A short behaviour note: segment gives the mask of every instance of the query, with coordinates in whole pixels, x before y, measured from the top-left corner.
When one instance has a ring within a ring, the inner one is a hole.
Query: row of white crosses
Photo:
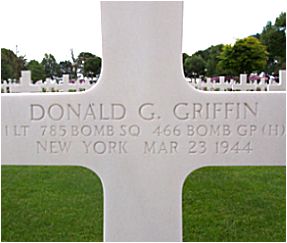
[[[5,93],[13,93],[36,92],[40,92],[59,91],[63,92],[76,91],[83,91],[88,89],[92,87],[93,83],[89,82],[94,80],[92,80],[88,78],[82,79],[78,79],[74,82],[70,82],[69,75],[63,75],[62,80],[62,82],[57,83],[56,81],[49,78],[44,81],[40,80],[35,83],[34,85],[32,82],[31,75],[31,71],[21,71],[21,76],[19,82],[19,83],[14,82],[10,82],[4,81],[1,86],[2,92]]]
[[[2,163],[13,165],[60,165],[83,166],[95,172],[101,179],[104,190],[104,241],[182,241],[182,187],[186,177],[193,171],[199,168],[209,166],[220,166],[285,165],[285,106],[286,98],[284,92],[202,92],[189,85],[183,75],[181,50],[183,2],[102,2],[103,71],[97,84],[87,91],[75,93],[19,94],[2,94]]]
[[[224,76],[220,76],[218,82],[211,78],[206,78],[206,82],[200,78],[193,78],[188,81],[197,88],[201,90],[212,91],[268,91],[286,91],[286,70],[279,70],[279,83],[272,81],[268,82],[264,77],[260,79],[259,83],[251,81],[248,82],[248,74],[241,74],[240,77],[239,82],[233,79],[227,80]]]
[[[275,82],[267,82],[266,78],[261,78],[258,84],[251,81],[247,82],[247,74],[241,74],[239,82],[236,82],[236,80],[226,80],[224,76],[219,77],[219,82],[215,82],[212,78],[207,78],[206,81],[199,78],[195,79],[195,78],[189,80],[189,83],[193,85],[197,88],[202,90],[213,91],[280,91],[286,91],[286,70],[279,70],[279,83]],[[31,78],[31,71],[21,71],[21,77],[19,83],[9,83],[6,81],[4,81],[1,87],[2,89],[2,93],[6,93],[37,92],[61,91],[65,92],[70,91],[83,91],[88,89],[92,87],[93,83],[87,78],[82,83],[80,79],[73,83],[69,82],[69,75],[63,75],[61,83],[54,82],[53,83],[51,79],[47,79],[44,83],[43,81],[39,81],[33,84]]]

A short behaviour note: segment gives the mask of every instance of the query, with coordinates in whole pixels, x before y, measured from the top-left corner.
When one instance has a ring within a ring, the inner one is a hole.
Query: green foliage
[[[276,18],[274,26],[270,21],[269,21],[265,27],[264,27],[262,32],[260,35],[260,39],[263,44],[267,46],[267,51],[269,52],[268,65],[266,71],[271,73],[273,72],[277,73],[281,69],[285,69],[286,67],[286,13],[281,13],[279,17]]]
[[[285,182],[286,172],[285,167],[213,167],[199,169],[186,178],[183,189],[183,241],[204,241],[208,242],[215,241],[240,241],[244,242],[253,241],[259,242],[270,241],[285,242],[286,229],[285,218],[285,198],[286,186]],[[1,188],[2,192],[2,204],[1,227],[2,241],[22,241],[31,242],[40,241],[62,242],[69,241],[79,242],[88,241],[103,241],[103,190],[99,178],[89,170],[77,167],[2,166]]]
[[[183,69],[185,77],[188,77],[187,73],[186,66],[185,62],[188,57],[190,57],[187,53],[183,53],[182,56]]]
[[[241,73],[250,73],[254,71],[264,71],[277,74],[280,69],[286,69],[286,13],[281,13],[279,17],[276,18],[274,26],[270,21],[265,26],[261,34],[257,34],[252,37],[248,37],[237,41],[234,46],[230,45],[222,45],[222,44],[210,47],[205,50],[198,51],[192,55],[199,56],[204,60],[197,60],[200,62],[197,65],[193,62],[196,58],[192,61],[187,53],[183,53],[183,61],[184,73],[186,77],[194,77],[202,75],[202,73],[208,76],[231,75],[238,75]],[[205,64],[205,71],[202,72],[203,61]]]
[[[39,80],[45,80],[46,76],[44,66],[42,64],[35,60],[32,60],[28,63],[27,68],[27,69],[31,71],[32,80],[35,82]]]
[[[223,75],[231,75],[235,74],[234,68],[236,64],[235,60],[234,60],[232,55],[233,49],[232,45],[227,45],[229,44],[225,45],[224,44],[222,51],[218,57],[220,61],[219,61],[217,65],[217,69],[221,71],[219,72]]]
[[[237,40],[234,46],[228,45],[224,46],[223,50],[219,56],[220,60],[218,66],[223,70],[224,74],[238,75],[242,73],[246,73],[248,74],[255,71],[259,72],[260,71],[264,70],[267,63],[268,53],[265,46],[256,38],[251,36],[246,38]]]
[[[101,68],[101,58],[99,57],[93,57],[95,58],[90,58],[86,60],[84,64],[84,68],[83,72],[84,76],[89,77],[94,77],[98,74],[100,74]]]
[[[94,58],[95,56],[94,54],[87,52],[81,52],[78,56],[76,60],[77,64],[79,70],[80,68],[80,72],[83,73],[84,71],[84,65],[87,60],[91,58]]]
[[[182,56],[183,60],[182,58],[182,63],[184,64],[186,59],[190,56],[186,53],[183,53]]]
[[[59,64],[60,71],[61,75],[66,74],[70,75],[71,78],[73,75],[73,64],[69,61],[61,61]]]
[[[194,54],[194,55],[186,57],[184,63],[184,68],[186,76],[190,78],[194,77],[198,77],[203,75],[205,74],[205,70],[206,64],[202,57],[199,55]]]
[[[78,57],[77,59],[78,67],[81,71],[82,74],[87,77],[94,77],[98,74],[100,74],[101,68],[101,58],[91,53],[87,52],[81,52]]]
[[[196,52],[195,54],[198,55],[200,55],[206,63],[205,70],[206,68],[206,75],[209,76],[221,75],[221,70],[218,70],[218,66],[217,66],[219,61],[218,57],[222,51],[224,45],[220,44],[219,45],[213,46],[210,47],[205,50]]]
[[[24,57],[17,57],[14,52],[8,49],[2,48],[1,49],[1,80],[15,79],[19,79],[21,70],[25,69],[24,68],[25,62],[26,61]]]
[[[45,72],[46,77],[48,77],[52,79],[57,76],[60,76],[60,67],[58,63],[57,63],[55,58],[52,54],[48,54],[46,53],[43,58],[41,64],[43,65]]]
[[[286,29],[286,12],[281,12],[281,14],[277,17],[275,21],[275,26],[279,29],[277,30],[284,31],[285,33]]]

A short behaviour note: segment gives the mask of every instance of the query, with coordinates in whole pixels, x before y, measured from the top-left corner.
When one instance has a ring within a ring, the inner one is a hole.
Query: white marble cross
[[[89,168],[99,176],[103,184],[104,192],[104,241],[182,241],[182,187],[186,177],[193,171],[201,167],[212,166],[285,165],[285,92],[239,92],[200,92],[189,85],[183,76],[181,47],[182,37],[182,19],[183,6],[182,2],[102,2],[103,66],[101,76],[97,84],[90,90],[80,93],[12,94],[2,94],[2,164],[27,165],[75,165]]]

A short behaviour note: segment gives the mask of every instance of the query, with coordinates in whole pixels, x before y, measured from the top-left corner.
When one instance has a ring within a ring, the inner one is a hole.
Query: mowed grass
[[[226,167],[224,168],[214,167],[201,169],[191,174],[185,182],[183,193],[183,235],[184,241],[262,241],[280,241],[285,242],[286,233],[286,213],[285,209],[286,191],[286,171],[285,167]]]
[[[214,167],[212,168],[204,168],[194,172],[187,178],[183,190],[183,241],[285,241],[285,167]],[[103,241],[103,196],[101,183],[98,177],[92,172],[86,169],[78,167],[40,167],[2,166],[2,241]]]

